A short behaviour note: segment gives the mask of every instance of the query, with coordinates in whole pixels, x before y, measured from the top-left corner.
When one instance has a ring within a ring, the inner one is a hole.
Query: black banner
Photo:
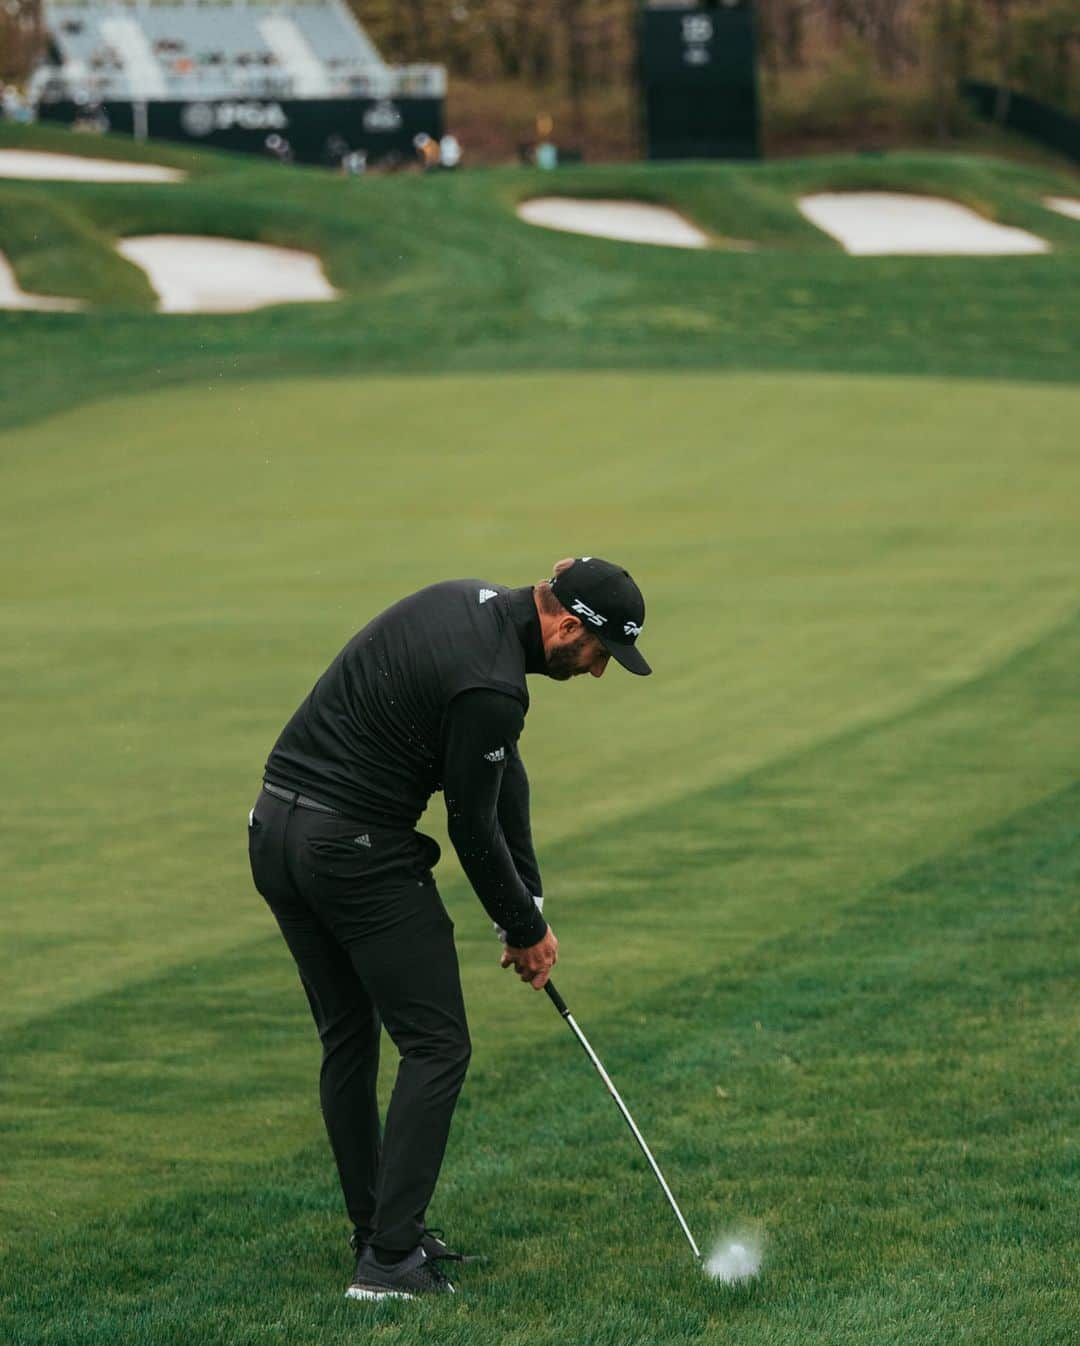
[[[711,158],[747,159],[759,156],[759,125],[756,68],[756,47],[751,0],[722,1],[716,6],[654,9],[646,6],[641,11],[639,64],[648,158],[652,159]]]
[[[364,150],[370,163],[414,159],[413,137],[422,132],[438,140],[444,129],[444,101],[439,98],[397,98],[388,99],[284,100],[244,98],[209,101],[162,101],[145,103],[145,126],[139,125],[143,108],[131,102],[106,102],[100,109],[113,132],[134,134],[137,129],[148,137],[269,156],[287,153],[297,162],[308,164],[331,164],[339,162],[343,152]],[[40,119],[70,124],[88,116],[89,109],[67,100],[38,105]]]

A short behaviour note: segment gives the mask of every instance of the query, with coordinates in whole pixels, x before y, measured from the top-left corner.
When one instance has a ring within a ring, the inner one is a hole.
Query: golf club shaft
[[[652,1153],[604,1067],[553,984],[548,980],[544,989],[561,1016],[566,1021],[597,1071],[635,1138],[663,1191],[697,1260],[701,1261],[701,1254],[684,1217]]]

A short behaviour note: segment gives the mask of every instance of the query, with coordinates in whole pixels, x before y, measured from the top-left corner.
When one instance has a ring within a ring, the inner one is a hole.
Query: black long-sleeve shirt
[[[480,900],[515,947],[527,947],[542,938],[547,928],[531,897],[542,892],[528,822],[528,782],[516,747],[529,703],[525,675],[546,672],[542,638],[531,587],[512,589],[478,580],[454,580],[431,586],[398,602],[368,623],[341,651],[284,728],[266,763],[268,781],[304,792],[359,821],[394,828],[414,828],[433,791],[445,789],[451,838]]]
[[[514,698],[495,690],[470,690],[452,701],[446,719],[443,784],[450,838],[472,886],[494,922],[506,930],[508,942],[515,947],[528,947],[544,937],[547,925],[531,898],[542,896],[542,885],[531,837],[528,778],[516,744],[524,724],[524,710]]]

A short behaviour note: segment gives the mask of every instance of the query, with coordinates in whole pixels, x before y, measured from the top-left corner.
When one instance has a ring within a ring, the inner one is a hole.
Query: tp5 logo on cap
[[[637,637],[642,633],[645,617],[645,602],[640,590],[627,571],[618,565],[594,556],[586,556],[577,559],[550,582],[552,593],[569,613],[578,617],[596,636],[614,659],[633,673],[648,675],[652,670],[636,646]]]
[[[602,626],[608,621],[606,617],[594,611],[580,599],[574,599],[571,609],[575,614],[585,616],[588,621],[597,626]]]

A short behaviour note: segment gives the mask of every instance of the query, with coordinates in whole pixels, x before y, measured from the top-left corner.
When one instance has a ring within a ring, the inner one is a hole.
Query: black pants
[[[361,1237],[388,1251],[407,1252],[417,1245],[440,1169],[453,1111],[468,1065],[470,1047],[451,921],[439,896],[431,870],[440,853],[435,841],[410,830],[391,830],[308,809],[262,791],[253,811],[249,831],[249,852],[255,884],[271,908],[295,960],[323,1046],[320,1086],[321,1106],[350,1218]],[[381,1021],[400,1054],[399,1068],[381,1139],[376,1093]]]

